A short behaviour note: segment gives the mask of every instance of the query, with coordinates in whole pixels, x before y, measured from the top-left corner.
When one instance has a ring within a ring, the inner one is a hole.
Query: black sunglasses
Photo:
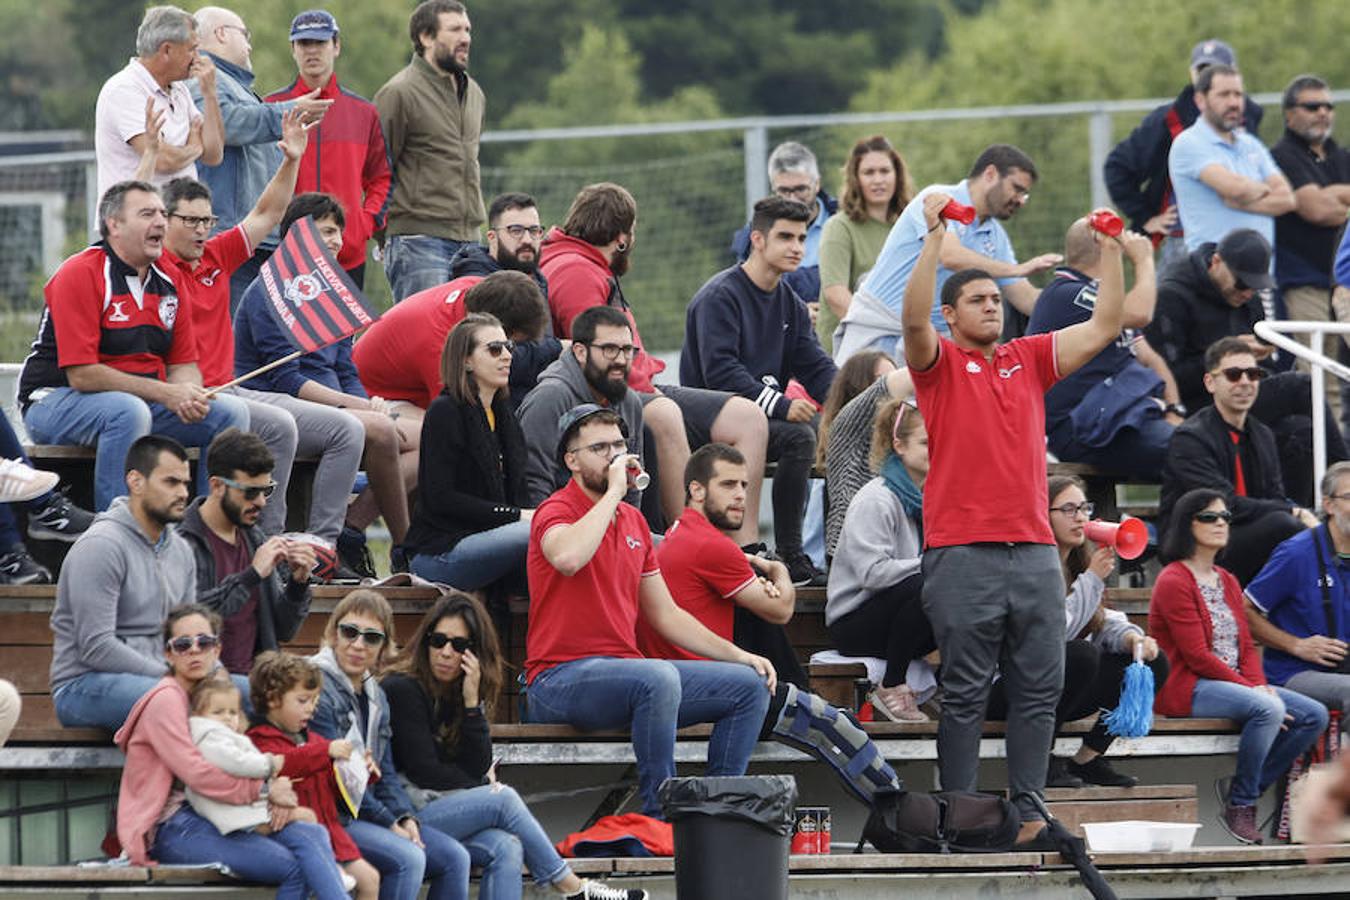
[[[515,342],[510,339],[497,341],[490,341],[484,344],[490,356],[494,358],[499,358],[503,353],[512,354],[515,348]]]
[[[250,501],[257,499],[259,495],[270,498],[278,485],[274,481],[264,485],[247,485],[233,479],[222,476],[216,476],[226,485],[242,492],[245,500]]]
[[[363,629],[353,624],[343,623],[337,626],[337,631],[342,638],[349,642],[354,642],[359,638],[363,640],[367,646],[377,647],[383,644],[386,639],[385,633],[374,629]]]
[[[424,641],[430,648],[438,650],[443,648],[448,644],[458,653],[463,653],[472,647],[472,641],[469,637],[455,636],[450,636],[437,632],[430,632],[425,636]]]
[[[202,651],[207,651],[220,645],[220,640],[218,636],[210,634],[198,634],[194,636],[180,636],[166,641],[166,649],[177,655],[182,655],[188,653],[195,647]]]
[[[1245,375],[1250,381],[1259,382],[1266,377],[1267,373],[1264,369],[1258,366],[1248,367],[1238,367],[1234,366],[1225,368],[1218,371],[1231,383],[1236,383]]]
[[[1206,524],[1213,524],[1219,521],[1230,523],[1232,519],[1232,513],[1227,510],[1214,511],[1209,510],[1196,513],[1193,517],[1194,521],[1200,522]]]
[[[1334,103],[1325,101],[1320,102],[1310,101],[1308,102],[1298,102],[1293,105],[1309,112],[1317,112],[1322,110],[1331,111],[1335,109]]]

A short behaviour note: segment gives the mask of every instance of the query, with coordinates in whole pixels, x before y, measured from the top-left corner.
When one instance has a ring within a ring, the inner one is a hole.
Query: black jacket
[[[820,299],[821,287],[818,263],[810,266],[801,266],[784,276],[783,280],[791,287],[804,302],[814,302]],[[748,222],[733,234],[730,249],[731,255],[736,263],[744,262],[748,257],[751,249],[750,226]],[[828,216],[833,216],[838,210],[838,201],[822,188],[817,193],[815,200],[819,202]]]
[[[1168,120],[1170,113],[1175,109],[1177,124],[1183,129],[1191,126],[1199,115],[1194,99],[1194,88],[1188,84],[1172,103],[1160,106],[1148,114],[1134,130],[1110,152],[1104,165],[1104,175],[1107,187],[1115,206],[1129,217],[1131,228],[1141,232],[1148,219],[1161,212],[1169,184],[1168,171],[1168,157],[1173,139],[1172,127]],[[1248,97],[1244,106],[1244,126],[1252,135],[1257,135],[1263,112],[1262,108]]]
[[[1270,428],[1249,415],[1237,446],[1232,440],[1233,429],[1222,419],[1216,407],[1210,406],[1193,414],[1173,432],[1163,471],[1160,504],[1160,523],[1166,527],[1175,503],[1186,492],[1200,487],[1223,491],[1236,528],[1274,510],[1291,510],[1295,504],[1286,498],[1275,437]],[[1246,496],[1235,495],[1233,477],[1236,454],[1241,449]]]
[[[1156,313],[1144,332],[1149,344],[1159,352],[1172,371],[1184,404],[1193,411],[1209,404],[1211,399],[1203,384],[1205,350],[1219,338],[1252,333],[1255,323],[1265,318],[1260,295],[1255,295],[1240,307],[1232,307],[1208,275],[1208,267],[1217,245],[1206,242],[1187,256],[1164,269],[1158,280]]]
[[[464,537],[517,521],[525,498],[526,447],[523,432],[507,402],[499,398],[493,405],[497,432],[490,430],[484,410],[477,404],[460,403],[444,391],[430,404],[423,422],[418,482],[418,498],[405,544],[416,553],[435,555],[447,552]]]
[[[293,639],[310,610],[311,592],[308,582],[297,582],[289,579],[289,570],[284,562],[277,565],[269,577],[261,578],[251,564],[239,572],[219,576],[207,536],[208,528],[201,516],[200,508],[206,498],[200,496],[188,507],[177,531],[191,547],[196,561],[197,587],[196,601],[212,609],[225,618],[237,613],[248,601],[253,589],[258,589],[259,607],[257,637],[254,654],[278,649],[280,644]],[[258,526],[237,529],[251,557],[267,537]]]
[[[492,745],[488,723],[480,708],[464,710],[461,705],[447,702],[437,705],[414,679],[403,673],[391,673],[383,679],[381,685],[388,699],[392,729],[391,745],[394,763],[400,775],[419,788],[440,791],[475,787],[483,784],[492,759]],[[445,739],[458,716],[457,741],[451,746]]]

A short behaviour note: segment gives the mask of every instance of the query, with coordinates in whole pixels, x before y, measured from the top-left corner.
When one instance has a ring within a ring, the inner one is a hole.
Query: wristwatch
[[[1169,403],[1164,407],[1164,412],[1177,415],[1185,419],[1188,414],[1187,408],[1179,402]]]

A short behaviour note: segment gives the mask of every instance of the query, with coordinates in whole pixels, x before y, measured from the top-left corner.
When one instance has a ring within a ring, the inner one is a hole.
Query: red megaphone
[[[1097,520],[1089,521],[1085,526],[1086,537],[1096,543],[1113,546],[1119,556],[1127,560],[1135,559],[1144,553],[1148,543],[1148,534],[1146,525],[1139,519],[1126,515],[1119,524]]]

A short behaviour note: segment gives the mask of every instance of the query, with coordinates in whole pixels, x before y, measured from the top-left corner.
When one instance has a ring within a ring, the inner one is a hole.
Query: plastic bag
[[[797,789],[792,775],[688,777],[667,779],[661,786],[658,794],[666,820],[674,822],[694,814],[731,818],[751,823],[784,837],[790,836],[794,830]]]

